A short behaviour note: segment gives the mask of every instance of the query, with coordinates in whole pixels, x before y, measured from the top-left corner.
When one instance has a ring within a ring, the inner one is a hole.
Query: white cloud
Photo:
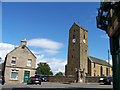
[[[40,51],[37,50],[37,51],[32,50],[32,52],[36,55],[37,59],[36,62],[36,66],[37,68],[37,64],[40,62],[44,62],[48,63],[51,68],[51,69],[54,74],[60,71],[63,72],[65,72],[65,66],[67,62],[66,61],[66,60],[59,59],[55,58],[46,58],[46,57],[49,53],[51,55],[56,54],[60,52],[59,49],[60,49],[64,46],[63,45],[62,43],[47,39],[43,38],[35,38],[37,39],[32,39],[27,41],[27,45],[33,47],[37,48],[36,47],[39,49],[43,49]]]
[[[44,50],[44,52],[48,53],[53,55],[54,54],[60,53],[58,52],[60,51],[49,49],[48,50]]]
[[[110,65],[114,65],[112,63],[112,59],[110,59]],[[109,61],[107,60],[106,60],[107,62]]]
[[[52,54],[56,54],[60,52],[59,49],[63,47],[63,44],[52,40],[41,38],[36,38],[38,39],[34,39],[28,40],[28,46],[35,47],[42,49],[43,49],[42,53]]]
[[[67,64],[67,60],[63,60],[54,58],[51,58],[49,62],[48,60],[48,63],[50,66],[54,74],[55,74],[60,71],[64,73],[65,73],[65,65]]]
[[[37,64],[41,62],[47,63],[50,67],[53,73],[54,74],[55,74],[60,71],[64,73],[65,73],[65,65],[67,64],[67,60],[63,59],[53,58],[46,58],[46,56],[45,55],[41,53],[42,54],[37,54],[36,56],[37,58],[36,63],[36,67],[37,69]],[[33,53],[35,54],[36,53],[40,53],[36,51],[34,51],[32,50]]]
[[[40,51],[30,50],[36,57],[41,54],[43,53]]]
[[[4,43],[0,43],[0,56],[2,59],[3,61],[5,58],[6,54],[10,52],[10,51],[14,49],[15,46],[11,44]]]
[[[50,66],[51,70],[52,70],[53,74],[56,74],[57,72],[61,71],[61,72],[65,73],[65,66],[67,64],[67,60],[64,60],[64,59],[57,59],[57,58],[44,58],[44,55],[40,55],[40,56],[38,56],[37,63],[36,63],[36,68],[38,63],[43,62],[47,63]],[[41,56],[43,57],[41,58]],[[40,58],[39,58],[40,57]]]
[[[63,45],[63,44],[58,42],[47,39],[42,38],[44,39],[40,38],[37,38],[39,39],[34,39],[28,40],[28,46],[40,47],[41,48],[55,50],[60,49]]]

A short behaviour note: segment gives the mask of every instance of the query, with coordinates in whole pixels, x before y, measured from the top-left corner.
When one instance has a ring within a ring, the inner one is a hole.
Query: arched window
[[[109,72],[108,68],[106,68],[106,76],[108,76],[108,72]]]
[[[85,39],[85,33],[83,38]]]
[[[101,65],[100,70],[100,76],[103,76],[103,67]]]

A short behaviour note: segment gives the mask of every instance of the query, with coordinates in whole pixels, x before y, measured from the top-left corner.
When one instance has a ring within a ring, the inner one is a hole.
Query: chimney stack
[[[27,43],[26,38],[25,39],[21,41],[21,46],[26,46]]]

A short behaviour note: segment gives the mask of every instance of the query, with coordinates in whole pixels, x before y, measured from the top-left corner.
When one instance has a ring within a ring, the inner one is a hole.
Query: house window
[[[96,70],[94,70],[94,76],[96,76]]]
[[[28,59],[27,62],[27,66],[31,66],[32,60],[33,59]]]
[[[74,52],[74,47],[73,50]]]
[[[85,38],[85,33],[84,35],[84,40]]]
[[[106,68],[106,76],[108,76],[108,68]]]
[[[74,28],[74,33],[76,31]]]
[[[94,69],[95,67],[95,62],[94,64]]]
[[[103,76],[103,67],[101,65],[100,70],[100,76]]]
[[[12,57],[11,63],[12,65],[16,65],[16,57]]]
[[[11,72],[10,79],[13,80],[18,80],[18,70],[16,70],[12,69]]]
[[[24,49],[26,47],[22,46],[21,48]]]
[[[75,39],[75,35],[73,35],[73,39]]]
[[[73,58],[74,58],[73,54],[72,57]]]

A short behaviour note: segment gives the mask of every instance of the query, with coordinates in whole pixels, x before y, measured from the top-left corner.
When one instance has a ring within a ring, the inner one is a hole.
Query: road
[[[42,84],[40,85],[32,85],[18,84],[13,84],[15,85],[11,84],[6,84],[2,86],[2,90],[29,90],[27,89],[32,90],[74,90],[72,89],[81,90],[89,90],[87,89],[92,90],[112,90],[112,85],[101,85],[97,83],[89,83],[85,84],[79,83],[73,83],[69,84],[57,83],[46,82],[42,82]]]

